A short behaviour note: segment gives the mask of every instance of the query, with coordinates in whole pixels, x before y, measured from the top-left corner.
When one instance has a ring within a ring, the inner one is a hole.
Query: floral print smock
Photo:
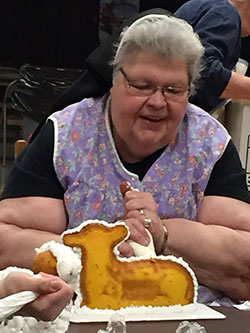
[[[119,187],[120,181],[129,181],[133,187],[143,191],[150,191],[158,205],[158,213],[161,218],[183,218],[195,220],[198,209],[200,205],[213,167],[224,151],[229,139],[229,135],[221,124],[205,112],[193,105],[188,104],[187,111],[183,121],[179,127],[175,143],[168,146],[162,154],[154,163],[140,182],[138,176],[126,170],[122,164],[117,153],[110,129],[108,112],[109,100],[106,96],[97,99],[89,98],[53,114],[50,118],[54,123],[55,132],[54,155],[54,166],[58,179],[65,190],[64,199],[69,218],[69,229],[78,226],[83,220],[94,219],[104,220],[111,223],[124,217],[124,210],[122,197]]]

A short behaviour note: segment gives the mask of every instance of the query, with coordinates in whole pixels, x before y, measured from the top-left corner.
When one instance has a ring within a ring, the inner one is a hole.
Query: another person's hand
[[[58,277],[43,273],[40,272],[41,278],[36,278],[29,274],[22,272],[11,272],[2,282],[2,289],[4,292],[0,294],[2,298],[3,297],[23,291],[32,291],[38,293],[39,295],[35,300],[28,304],[23,307],[21,311],[22,314],[32,316],[38,319],[47,321],[54,320],[58,316],[74,295],[74,289]]]
[[[153,237],[156,253],[160,250],[163,242],[164,236],[164,232],[161,220],[158,215],[157,209],[157,205],[151,193],[147,192],[141,192],[132,188],[128,183],[122,182],[120,186],[120,189],[124,199],[124,204],[126,221],[124,222],[128,225],[130,232],[130,239],[138,243],[146,246],[149,242],[149,237],[145,229],[146,228],[149,230]],[[129,256],[133,255],[133,251],[129,245],[123,243],[119,248],[120,252],[125,256]],[[147,221],[151,221],[148,225]]]

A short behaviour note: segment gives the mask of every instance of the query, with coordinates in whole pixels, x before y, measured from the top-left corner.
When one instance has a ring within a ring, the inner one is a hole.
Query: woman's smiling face
[[[189,79],[186,63],[179,60],[166,60],[155,53],[149,51],[147,52],[139,52],[132,58],[123,64],[122,68],[116,76],[111,91],[111,108],[110,112],[113,129],[113,135],[115,144],[122,158],[127,162],[135,162],[139,161],[166,145],[174,141],[176,136],[178,127],[184,117],[188,100]],[[159,87],[156,91],[152,89],[150,97],[148,91],[153,87]],[[165,92],[165,97],[160,89],[163,88]],[[178,89],[184,93],[178,95]],[[172,88],[177,89],[172,92]]]

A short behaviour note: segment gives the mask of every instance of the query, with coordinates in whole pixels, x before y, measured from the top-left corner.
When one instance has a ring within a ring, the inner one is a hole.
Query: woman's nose
[[[158,109],[159,108],[165,107],[167,102],[166,101],[165,97],[162,91],[159,89],[148,98],[147,103],[151,106]]]

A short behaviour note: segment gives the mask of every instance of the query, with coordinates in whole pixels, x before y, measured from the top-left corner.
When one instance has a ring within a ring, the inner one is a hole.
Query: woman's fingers
[[[142,210],[137,210],[129,211],[127,215],[127,218],[130,219],[136,219],[143,227],[148,229],[149,230],[154,233],[155,229],[156,230],[159,223],[159,219],[158,215],[154,212],[150,211],[146,209],[140,209]]]
[[[129,238],[138,243],[147,246],[150,240],[148,235],[142,223],[138,223],[138,220],[133,218],[130,219],[128,219],[124,222],[126,223],[128,227],[130,232],[130,236]]]
[[[153,236],[154,242],[158,249],[163,233],[163,229],[161,221],[158,215],[158,206],[150,192],[141,192],[134,189],[129,183],[125,182],[121,182],[120,189],[124,199],[124,206],[125,210],[126,222],[129,228],[130,232],[130,239],[142,245],[147,246],[149,242],[149,238],[147,234],[145,229],[149,230]]]
[[[126,181],[122,181],[120,184],[120,190],[123,197],[125,196],[126,192],[131,191],[132,189],[131,185],[127,182]]]
[[[120,253],[120,257],[128,257],[128,258],[132,256],[134,256],[134,252],[131,246],[125,241],[120,245],[119,245],[118,249]]]
[[[124,200],[125,209],[128,211],[144,209],[152,210],[157,212],[157,205],[151,193],[147,192],[132,191],[128,191],[125,195]]]

